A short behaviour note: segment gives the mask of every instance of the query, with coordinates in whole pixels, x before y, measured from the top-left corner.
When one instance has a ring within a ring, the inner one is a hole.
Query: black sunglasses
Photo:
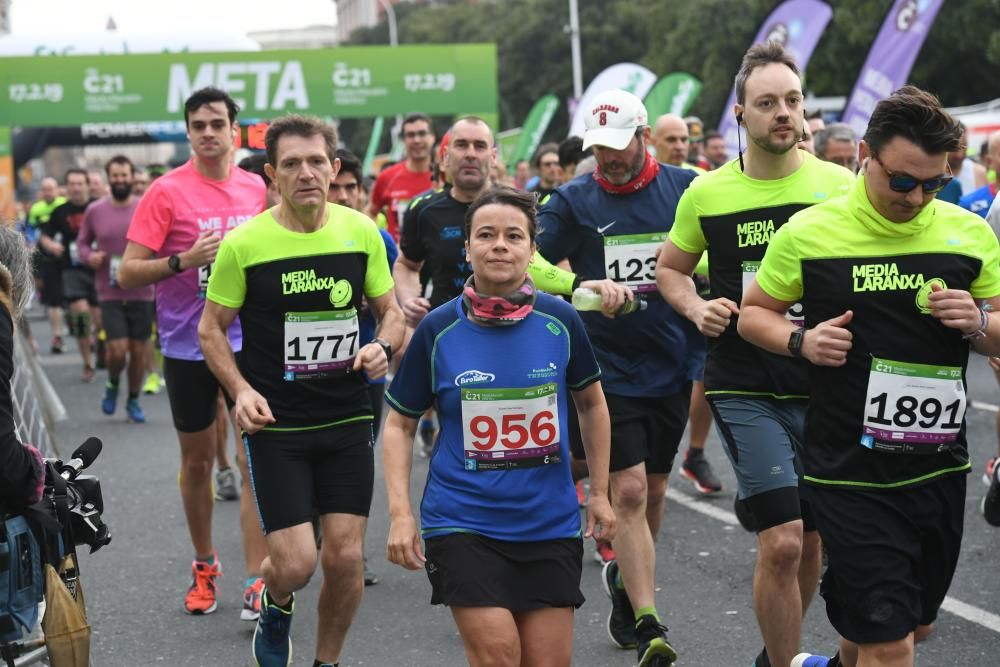
[[[872,153],[872,158],[879,163],[888,176],[890,189],[896,192],[902,193],[906,193],[910,192],[917,187],[921,186],[924,192],[928,194],[938,193],[952,181],[954,177],[949,174],[942,175],[922,180],[905,173],[898,173],[890,171],[879,158],[876,154]]]

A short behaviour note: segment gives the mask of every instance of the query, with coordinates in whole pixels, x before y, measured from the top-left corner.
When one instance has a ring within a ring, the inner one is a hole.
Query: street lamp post
[[[577,0],[569,0],[570,23],[569,28],[571,40],[571,51],[573,75],[573,93],[575,100],[579,101],[582,95],[582,68],[581,61],[580,28],[577,3]]]

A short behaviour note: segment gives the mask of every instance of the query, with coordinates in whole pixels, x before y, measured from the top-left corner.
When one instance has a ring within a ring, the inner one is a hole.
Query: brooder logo
[[[476,370],[468,370],[455,377],[455,384],[460,387],[464,386],[490,383],[495,380],[495,375]]]

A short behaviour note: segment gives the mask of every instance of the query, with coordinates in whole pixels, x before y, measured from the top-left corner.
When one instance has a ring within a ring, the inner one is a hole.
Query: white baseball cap
[[[628,146],[637,128],[648,126],[648,113],[641,100],[632,93],[619,89],[613,89],[601,93],[594,97],[587,107],[584,118],[585,128],[583,143],[584,150],[594,145],[604,146],[616,150],[622,150]]]

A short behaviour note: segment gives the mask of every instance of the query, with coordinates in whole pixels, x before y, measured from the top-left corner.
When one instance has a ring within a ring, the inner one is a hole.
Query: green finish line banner
[[[496,47],[492,44],[387,47],[351,47],[316,50],[282,50],[253,52],[22,57],[0,58],[0,126],[70,126],[95,122],[151,122],[176,119],[183,115],[183,102],[194,90],[213,85],[228,91],[239,103],[246,117],[270,118],[292,112],[344,118],[388,116],[418,111],[432,115],[497,114],[497,72]]]

